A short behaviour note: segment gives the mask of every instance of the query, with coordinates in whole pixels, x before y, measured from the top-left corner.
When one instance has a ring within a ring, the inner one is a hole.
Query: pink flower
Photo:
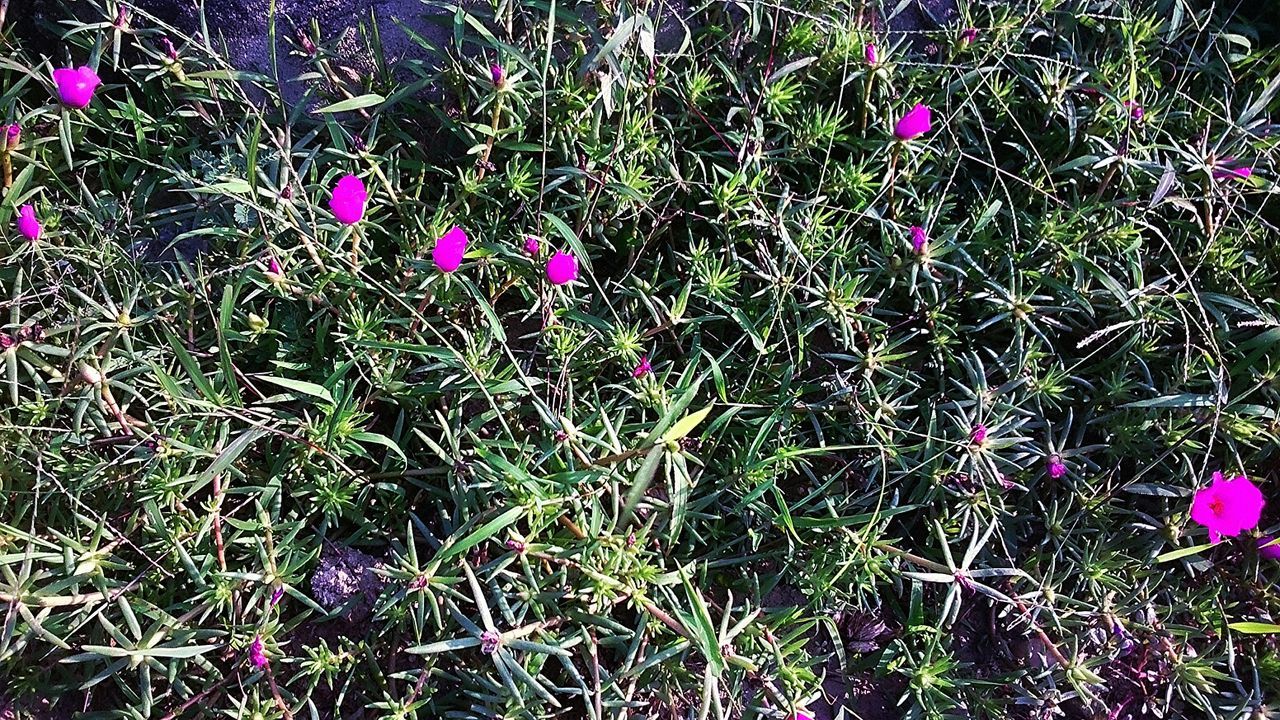
[[[504,87],[505,83],[506,75],[505,69],[501,65],[495,64],[491,66],[491,79],[495,87],[500,88]]]
[[[548,262],[546,272],[548,278],[554,285],[563,285],[576,280],[578,271],[576,258],[571,254],[557,251]]]
[[[1063,477],[1067,474],[1067,468],[1058,454],[1049,455],[1047,462],[1047,472],[1051,479],[1059,479]]]
[[[276,258],[272,257],[268,259],[266,274],[273,279],[278,278],[283,276],[282,267]]]
[[[178,54],[176,49],[171,40],[167,37],[162,37],[160,41],[163,50],[170,61],[178,61]]]
[[[643,356],[639,364],[635,368],[632,373],[633,378],[641,378],[652,372],[652,368],[647,356]]]
[[[896,123],[894,134],[899,140],[908,141],[929,132],[932,128],[931,123],[931,109],[922,104],[917,104]]]
[[[539,237],[532,235],[530,235],[525,237],[524,246],[524,252],[532,257],[536,257],[539,253],[541,247]]]
[[[814,720],[813,716],[804,711],[798,710],[788,716],[788,720]]]
[[[88,106],[92,100],[94,92],[101,84],[101,80],[93,70],[87,66],[82,66],[78,68],[61,68],[53,70],[53,78],[61,102],[68,107],[78,109]]]
[[[1128,110],[1133,121],[1141,121],[1145,114],[1144,108],[1135,101],[1127,100],[1122,103],[1124,108]]]
[[[1259,522],[1264,501],[1261,491],[1246,477],[1240,475],[1227,481],[1221,472],[1215,472],[1210,486],[1197,491],[1191,507],[1191,519],[1207,528],[1210,541],[1216,543],[1224,536],[1234,536],[1256,527]]]
[[[254,667],[261,669],[268,665],[268,659],[265,652],[262,637],[258,634],[255,638],[249,648],[249,658]]]
[[[984,424],[978,422],[972,429],[970,439],[972,445],[980,445],[984,443],[987,437],[988,429]]]
[[[16,123],[8,126],[3,126],[3,139],[8,150],[12,150],[16,149],[19,143],[21,135],[21,126]]]
[[[332,196],[329,205],[336,219],[340,222],[351,226],[363,218],[368,197],[366,189],[362,181],[357,176],[348,174],[340,179],[332,192]]]
[[[925,230],[921,227],[915,225],[910,228],[912,248],[917,255],[923,255],[927,247],[928,239]]]
[[[275,607],[281,600],[285,592],[284,586],[278,586],[273,592],[270,599],[270,606]]]
[[[454,226],[436,241],[432,254],[434,263],[439,270],[446,273],[451,273],[457,270],[461,263],[466,249],[468,238],[464,230],[459,227]]]
[[[873,66],[878,65],[878,54],[876,46],[874,43],[867,43],[865,50],[865,56],[867,64]]]
[[[1273,536],[1265,535],[1258,539],[1258,551],[1260,556],[1269,559],[1276,560],[1280,560],[1280,543]]]
[[[19,212],[17,222],[17,227],[20,234],[25,238],[34,242],[40,238],[42,227],[36,216],[34,206],[30,204],[25,204],[19,208]]]
[[[963,44],[967,45],[976,41],[978,34],[978,29],[970,27],[963,30],[960,34],[960,39]]]

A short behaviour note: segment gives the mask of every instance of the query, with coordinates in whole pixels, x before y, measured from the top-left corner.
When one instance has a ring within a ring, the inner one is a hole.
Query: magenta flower
[[[525,237],[524,246],[524,252],[532,257],[536,257],[539,253],[541,247],[539,237],[532,235],[530,235]]]
[[[451,273],[457,270],[461,263],[466,249],[468,238],[464,230],[459,227],[454,226],[436,241],[432,254],[434,263],[439,270],[446,273]]]
[[[1202,489],[1195,494],[1191,508],[1191,519],[1207,528],[1210,541],[1216,543],[1224,536],[1235,536],[1258,525],[1264,503],[1261,491],[1247,478],[1241,475],[1227,481],[1221,472],[1215,472],[1210,486]]]
[[[873,66],[878,65],[878,54],[876,45],[873,43],[867,43],[865,50],[865,56],[867,64]]]
[[[506,73],[504,68],[501,65],[495,64],[491,66],[491,79],[495,87],[500,88],[504,87],[506,78]]]
[[[554,285],[563,285],[576,280],[578,271],[576,258],[571,254],[557,251],[548,262],[546,272],[548,278]]]
[[[35,241],[39,239],[42,231],[42,227],[36,216],[34,206],[30,204],[25,204],[19,208],[19,212],[17,222],[17,227],[20,234],[29,241]]]
[[[639,364],[635,368],[632,373],[633,378],[641,378],[653,371],[649,360],[647,356],[643,356]]]
[[[788,716],[788,720],[814,720],[813,716],[804,711],[798,710]]]
[[[8,126],[3,126],[3,139],[8,150],[12,150],[16,149],[19,143],[21,135],[21,126],[16,123]]]
[[[928,239],[925,231],[922,227],[916,226],[910,227],[911,238],[911,242],[913,250],[917,255],[923,255],[927,247]]]
[[[976,41],[978,34],[978,30],[972,26],[963,30],[960,34],[960,39],[963,44],[968,45]]]
[[[285,592],[284,586],[282,585],[274,589],[270,599],[270,606],[275,607],[281,600]]]
[[[261,635],[255,636],[255,638],[249,648],[249,657],[251,662],[254,667],[260,669],[265,668],[268,664],[268,659],[265,652],[264,645]]]
[[[89,105],[92,100],[95,91],[101,84],[101,80],[93,70],[87,66],[82,66],[78,68],[61,68],[53,70],[53,78],[60,100],[65,106],[76,109],[80,109]]]
[[[987,437],[988,429],[984,424],[978,423],[972,427],[970,439],[972,445],[980,445],[984,443]]]
[[[1122,103],[1124,108],[1128,110],[1131,118],[1135,121],[1141,121],[1145,114],[1144,108],[1136,102],[1131,100],[1127,100]]]
[[[917,104],[896,123],[894,134],[899,140],[906,141],[913,139],[931,131],[931,109],[922,104]]]
[[[1067,474],[1067,468],[1058,454],[1049,455],[1046,466],[1048,475],[1053,479],[1059,479],[1063,477]]]
[[[282,267],[276,258],[272,257],[268,259],[266,273],[268,276],[281,277],[283,274]]]
[[[178,54],[176,49],[171,40],[167,37],[162,37],[160,41],[163,50],[170,61],[178,61]]]
[[[333,190],[329,205],[336,219],[343,224],[353,225],[363,218],[368,197],[366,189],[362,181],[357,176],[348,174],[341,178]]]
[[[1275,537],[1264,535],[1258,539],[1258,551],[1260,556],[1272,560],[1280,560],[1280,544]]]

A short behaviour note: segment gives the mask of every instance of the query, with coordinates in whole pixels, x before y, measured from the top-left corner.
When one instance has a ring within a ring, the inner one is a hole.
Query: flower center
[[[1221,498],[1215,497],[1209,502],[1209,508],[1215,516],[1221,516],[1224,512],[1225,506]]]

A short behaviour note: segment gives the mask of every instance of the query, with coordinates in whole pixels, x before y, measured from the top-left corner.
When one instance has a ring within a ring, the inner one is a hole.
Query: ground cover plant
[[[280,78],[228,66],[211,27],[194,34],[121,3],[61,5],[40,28],[1,27],[0,294],[0,716],[126,718],[1272,718],[1280,681],[1277,450],[1280,355],[1274,186],[1280,55],[1257,19],[1186,1],[961,4],[958,23],[905,34],[887,29],[895,8],[825,0],[699,4],[542,1],[429,5],[449,40],[413,58],[356,72],[342,67],[323,28],[273,23],[272,33],[311,69],[305,97],[283,102]],[[380,28],[366,23],[360,41],[378,47]]]

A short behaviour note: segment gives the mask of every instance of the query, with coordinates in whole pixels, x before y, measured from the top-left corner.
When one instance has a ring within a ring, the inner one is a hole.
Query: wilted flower
[[[577,262],[573,254],[557,251],[548,262],[546,269],[547,278],[554,284],[559,285],[567,284],[575,280],[577,276]]]
[[[1261,491],[1246,477],[1240,475],[1227,481],[1221,472],[1214,472],[1210,486],[1202,489],[1195,494],[1191,508],[1191,519],[1207,528],[1210,541],[1216,543],[1224,536],[1235,536],[1258,525],[1264,503]]]
[[[481,648],[482,653],[487,654],[493,654],[497,650],[501,643],[501,636],[496,632],[491,630],[487,630],[482,633],[481,638],[482,643]]]
[[[931,109],[922,104],[917,104],[896,123],[894,134],[900,140],[907,141],[923,135],[931,130]]]
[[[268,659],[265,652],[262,637],[258,634],[255,638],[249,648],[249,657],[253,666],[260,669],[265,668],[268,664]]]
[[[1280,540],[1272,536],[1264,535],[1258,539],[1258,551],[1260,556],[1269,559],[1276,560],[1280,560]]]
[[[963,44],[968,45],[976,41],[978,34],[978,30],[973,27],[968,27],[961,31],[960,36],[960,40]]]
[[[643,356],[640,361],[640,362],[635,368],[632,373],[633,378],[641,378],[653,371],[647,356]]]
[[[1144,108],[1136,102],[1131,100],[1127,100],[1122,103],[1124,108],[1128,110],[1131,117],[1134,121],[1141,121],[1145,114]]]
[[[500,89],[505,86],[506,74],[505,70],[500,64],[495,64],[491,66],[491,79],[495,87]]]
[[[82,66],[78,68],[61,68],[53,70],[53,79],[61,102],[68,107],[78,109],[88,106],[92,100],[95,91],[101,84],[101,80],[92,68],[86,66]]]
[[[451,273],[457,270],[461,263],[466,249],[468,238],[464,230],[457,226],[454,226],[437,240],[432,253],[433,261],[437,268],[446,273]]]
[[[368,197],[366,189],[359,177],[349,174],[342,177],[334,188],[330,202],[330,207],[334,215],[339,222],[349,225],[355,224],[363,218]]]
[[[970,439],[972,445],[980,445],[984,443],[987,437],[988,429],[984,424],[978,423],[972,427]]]
[[[928,239],[925,230],[919,226],[913,226],[910,228],[911,238],[911,242],[913,250],[917,255],[923,255],[927,247]]]
[[[527,235],[524,241],[524,252],[530,256],[535,257],[539,254],[541,246],[539,238],[533,235]]]
[[[36,216],[34,206],[30,204],[25,204],[19,208],[17,223],[17,227],[20,234],[26,239],[34,242],[39,239],[42,231],[42,227]]]
[[[1067,474],[1067,468],[1058,454],[1052,454],[1047,461],[1047,472],[1051,479],[1059,479],[1063,477]]]
[[[517,553],[522,553],[526,551],[527,547],[526,543],[515,539],[509,539],[505,541],[505,547],[509,550],[513,551]]]
[[[873,43],[867,43],[865,50],[865,58],[868,65],[874,66],[878,64],[878,53],[876,45]]]

